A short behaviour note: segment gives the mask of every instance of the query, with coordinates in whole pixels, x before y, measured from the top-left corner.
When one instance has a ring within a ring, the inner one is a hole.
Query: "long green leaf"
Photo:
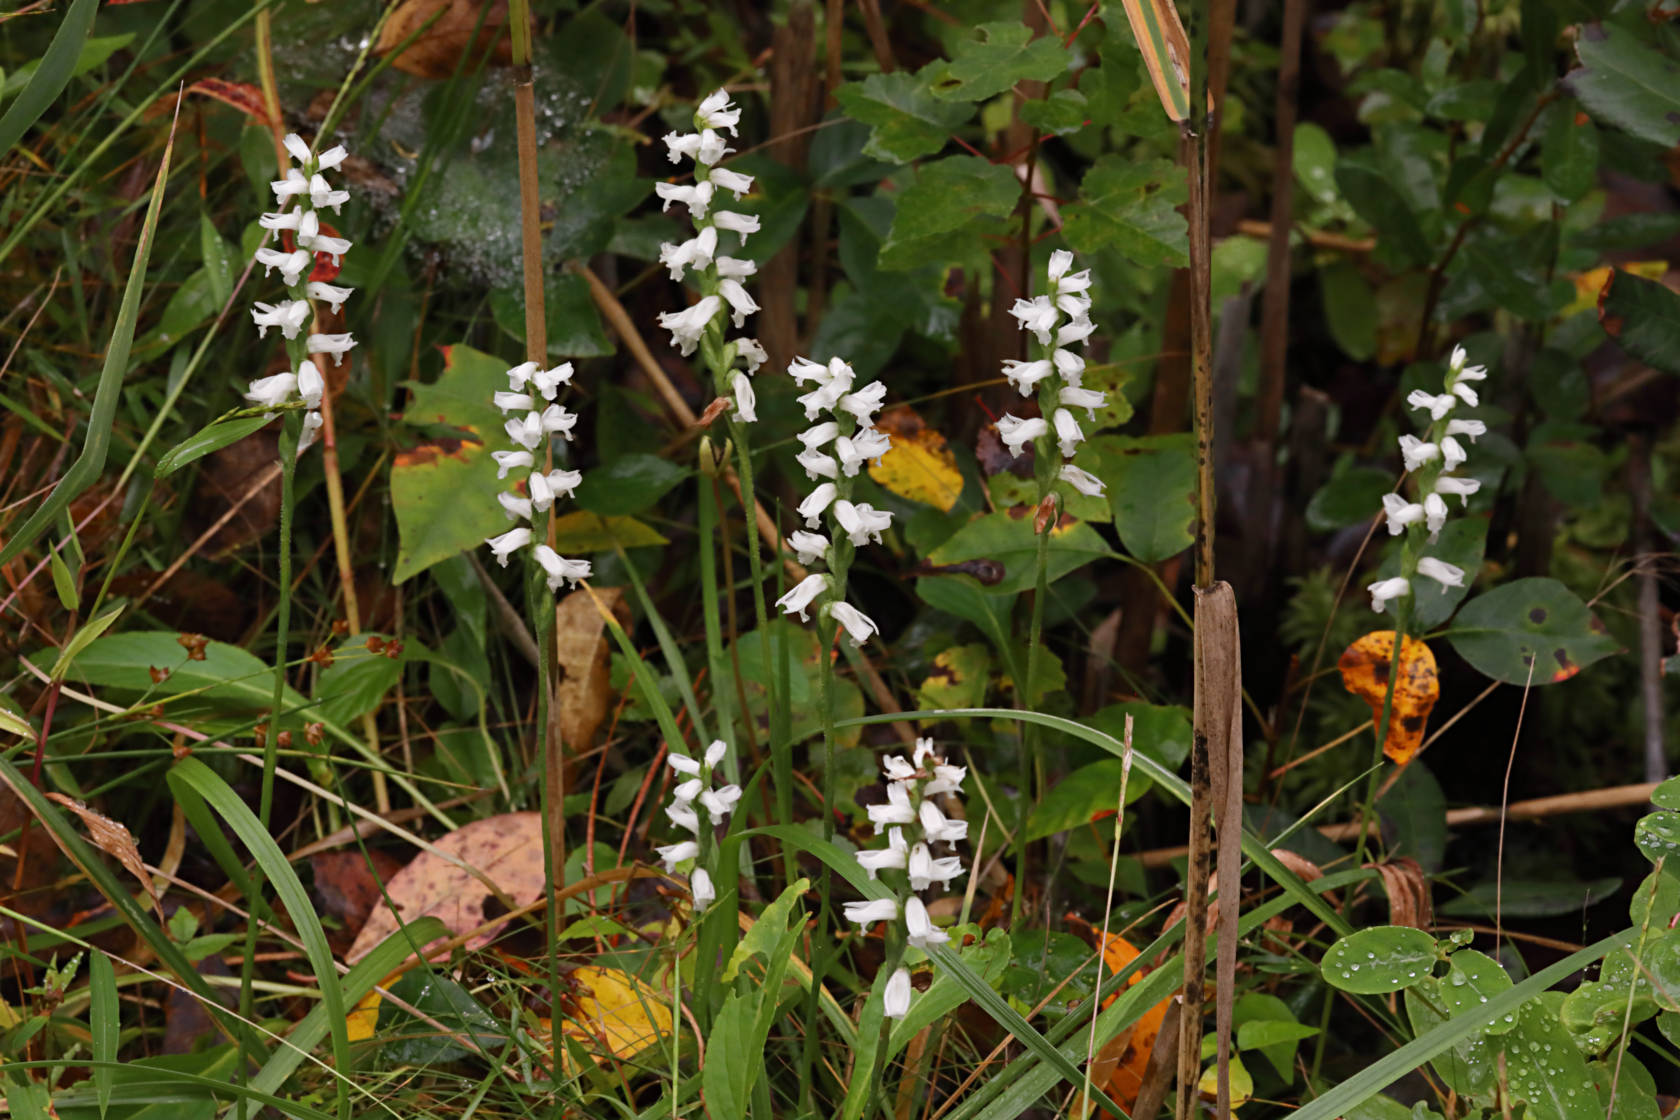
[[[0,119],[0,155],[8,154],[28,128],[34,124],[65,88],[70,80],[97,10],[96,0],[74,0],[64,19],[29,82]]]
[[[329,1114],[307,1105],[243,1087],[227,1079],[220,1080],[184,1071],[161,1068],[155,1070],[156,1077],[146,1077],[147,1067],[126,1063],[83,1062],[97,1073],[102,1070],[125,1075],[112,1094],[112,1104],[122,1108],[136,1108],[148,1105],[180,1106],[198,1101],[238,1097],[251,1109],[270,1107],[294,1120],[333,1120]],[[87,1107],[96,1099],[83,1092],[73,1090],[54,1095],[53,1107],[66,1110]],[[61,1058],[48,1061],[8,1062],[6,1068],[14,1070],[38,1069],[48,1071],[63,1068],[65,1061]]]
[[[173,941],[108,868],[99,853],[89,845],[59,807],[7,759],[0,757],[0,782],[25,803],[32,815],[49,831],[58,847],[79,869],[171,973],[191,993],[232,1037],[246,1037],[252,1046],[260,1045],[253,1030],[225,1012],[219,997]]]
[[[331,1033],[335,1061],[340,1077],[337,1082],[341,1115],[348,1115],[348,1074],[352,1067],[345,1003],[332,952],[308,894],[289,861],[249,807],[226,783],[197,758],[189,757],[176,764],[168,773],[168,782],[178,793],[185,787],[204,799],[246,846],[281,900],[297,931],[316,978]]]
[[[83,450],[45,501],[0,550],[1,566],[32,545],[70,503],[93,484],[103,470],[137,322],[145,272],[154,240],[172,156],[174,135],[173,126],[154,183],[115,326],[108,344],[87,426]],[[77,0],[78,7],[88,7],[90,20],[93,4]]]
[[[111,1098],[120,1033],[120,1006],[114,968],[110,959],[105,953],[94,949],[89,955],[89,1020],[92,1056],[96,1064],[92,1072],[101,1118],[106,1115]]]

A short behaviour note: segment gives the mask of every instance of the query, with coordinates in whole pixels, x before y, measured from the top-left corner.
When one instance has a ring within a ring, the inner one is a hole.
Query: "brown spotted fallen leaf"
[[[954,455],[942,434],[926,426],[918,414],[906,404],[887,409],[878,419],[876,427],[892,439],[891,449],[877,462],[868,467],[869,476],[879,485],[899,496],[949,512],[960,498],[964,483]]]
[[[1386,757],[1404,766],[1421,747],[1428,717],[1440,695],[1436,659],[1426,643],[1407,636],[1402,645],[1388,733],[1383,747]],[[1372,631],[1345,649],[1338,662],[1345,689],[1366,701],[1373,708],[1373,726],[1380,724],[1388,686],[1394,647],[1394,631]]]
[[[1105,1050],[1102,1058],[1108,1070],[1107,1093],[1129,1113],[1136,1102],[1143,1080],[1144,1073],[1169,1004],[1170,996],[1142,1014],[1136,1021],[1128,1034],[1124,1032],[1117,1038],[1112,1052]],[[1138,956],[1139,951],[1120,935],[1098,933],[1106,971],[1111,974],[1122,970]],[[1145,967],[1128,978],[1127,987],[1140,981],[1149,970]],[[1104,1003],[1105,1007],[1117,997],[1117,993]]]
[[[117,860],[139,882],[162,923],[165,919],[150,876],[147,872],[136,842],[126,826],[101,814],[82,803],[60,793],[47,793],[47,797],[71,811],[82,820],[94,845]]]
[[[526,905],[541,897],[545,884],[540,815],[534,811],[499,815],[473,822],[437,840],[434,851],[423,851],[390,879],[387,892],[405,924],[427,915],[438,918],[455,936],[475,929],[486,923],[485,904],[494,894],[479,878],[445,857],[453,857],[493,882],[514,908]],[[383,902],[372,910],[345,959],[351,963],[359,959],[399,927],[396,918]],[[480,948],[497,935],[499,925],[476,935],[465,944],[468,950]]]

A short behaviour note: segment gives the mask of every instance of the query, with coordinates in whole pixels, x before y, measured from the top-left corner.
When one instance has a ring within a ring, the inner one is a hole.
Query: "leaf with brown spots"
[[[1385,756],[1402,765],[1408,762],[1421,746],[1428,717],[1439,697],[1439,680],[1434,654],[1425,643],[1407,636],[1402,644],[1387,736],[1383,747]],[[1394,630],[1368,632],[1345,650],[1338,661],[1345,688],[1372,706],[1374,727],[1380,725],[1393,664]]]
[[[412,386],[412,397],[403,417],[410,425],[427,427],[427,437],[398,452],[391,470],[391,501],[398,528],[399,550],[392,581],[394,585],[509,528],[497,495],[512,482],[499,479],[490,451],[511,446],[503,432],[503,418],[492,402],[494,392],[506,389],[508,363],[463,345],[444,347],[445,367],[435,383]]]
[[[1620,651],[1620,645],[1607,635],[1602,624],[1580,598],[1557,580],[1536,577],[1516,580],[1474,598],[1459,611],[1447,636],[1456,651],[1481,673],[1495,680],[1518,685],[1556,683],[1569,679],[1587,665]]]
[[[494,63],[506,66],[510,60],[509,43],[504,33],[508,19],[508,4],[503,0],[487,7],[477,0],[402,0],[384,23],[374,49],[381,57],[402,48],[391,63],[397,69],[426,79],[448,79],[462,62],[463,53],[478,58],[488,46],[494,51]]]
[[[205,78],[193,83],[186,88],[186,93],[203,95],[222,102],[250,116],[256,123],[266,126],[271,123],[265,106],[260,88],[252,84],[235,82],[217,78]]]
[[[496,896],[484,880],[488,879],[513,907],[523,906],[541,897],[545,882],[540,813],[521,812],[500,815],[473,822],[443,837],[392,877],[387,892],[398,914],[382,903],[371,912],[345,959],[354,962],[399,928],[398,915],[404,925],[427,915],[439,918],[452,934],[459,935],[478,928],[486,922],[486,904]],[[469,950],[481,947],[495,937],[500,927],[492,927],[469,940],[464,947]]]

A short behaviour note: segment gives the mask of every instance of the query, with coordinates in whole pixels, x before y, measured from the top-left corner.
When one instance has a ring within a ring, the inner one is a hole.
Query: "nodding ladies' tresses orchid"
[[[696,861],[690,873],[690,891],[695,911],[702,911],[717,897],[708,868],[699,865],[708,858],[713,829],[723,824],[741,798],[742,788],[731,783],[713,791],[711,783],[715,769],[727,753],[727,746],[723,740],[714,740],[699,760],[677,752],[668,755],[667,761],[681,780],[673,791],[673,799],[665,812],[674,825],[690,833],[694,837],[655,849],[669,875],[685,862]]]
[[[787,371],[802,386],[812,387],[798,399],[813,425],[798,437],[804,449],[796,458],[815,486],[797,508],[805,520],[805,529],[793,533],[787,541],[804,565],[826,562],[829,571],[812,573],[776,601],[783,612],[807,618],[812,605],[847,631],[854,645],[861,645],[879,629],[873,620],[845,600],[846,575],[856,546],[881,540],[881,534],[891,526],[892,515],[865,502],[851,502],[853,482],[864,463],[881,458],[891,447],[891,439],[873,425],[874,414],[884,402],[885,386],[879,381],[854,389],[855,374],[850,365],[835,356],[826,365],[797,357]],[[827,534],[815,531],[826,523]]]
[[[889,872],[898,886],[897,897],[850,903],[843,908],[847,920],[863,924],[904,919],[903,940],[910,945],[922,949],[948,941],[948,934],[934,926],[920,892],[945,888],[965,873],[961,858],[955,855],[935,856],[935,846],[943,842],[949,851],[967,836],[967,820],[948,818],[935,799],[938,795],[958,795],[967,769],[949,765],[934,755],[932,739],[917,739],[911,760],[889,755],[882,761],[887,784],[887,803],[867,808],[877,834],[887,833],[888,847],[857,852],[857,860],[872,881]],[[912,998],[907,968],[894,967],[882,992],[888,1018],[905,1018]]]
[[[279,210],[261,215],[259,226],[293,244],[291,249],[264,246],[255,252],[256,263],[263,267],[265,276],[278,269],[290,297],[277,303],[255,302],[251,314],[261,338],[274,326],[288,345],[289,369],[252,381],[244,397],[255,405],[270,409],[301,402],[306,411],[297,450],[300,454],[313,442],[323,423],[319,410],[326,383],[319,368],[307,356],[312,353],[331,355],[336,365],[356,344],[352,335],[310,333],[299,339],[315,316],[309,300],[326,301],[336,313],[354,291],[310,278],[319,256],[330,257],[334,266],[351,245],[321,220],[320,211],[330,206],[336,215],[349,193],[331,188],[323,173],[337,168],[348,155],[341,145],[315,155],[297,133],[283,138],[289,158],[284,178],[271,183]]]
[[[1090,319],[1090,270],[1070,273],[1074,254],[1063,249],[1052,252],[1047,271],[1048,291],[1031,299],[1018,299],[1011,310],[1021,329],[1033,333],[1040,355],[1032,361],[1005,361],[1004,375],[1023,397],[1036,396],[1040,417],[1021,418],[1007,413],[997,421],[996,427],[1011,455],[1019,456],[1030,441],[1035,446],[1041,486],[1045,494],[1054,481],[1063,481],[1082,494],[1099,497],[1104,491],[1103,482],[1071,462],[1085,434],[1077,417],[1077,410],[1086,410],[1088,420],[1095,420],[1094,410],[1107,404],[1105,393],[1082,386],[1086,360],[1072,348],[1084,342],[1096,329]]]
[[[660,314],[660,325],[671,332],[673,345],[686,357],[699,348],[714,376],[714,392],[731,400],[735,415],[744,421],[756,421],[756,398],[750,378],[768,358],[755,338],[724,339],[726,319],[738,330],[759,306],[742,283],[757,272],[754,261],[727,255],[729,249],[743,247],[749,235],[759,230],[759,217],[723,209],[725,192],[738,201],[751,191],[754,177],[716,166],[730,151],[720,133],[736,135],[740,112],[721,88],[701,101],[693,116],[694,133],[669,132],[663,139],[672,164],[686,157],[694,161],[693,184],[658,182],[654,186],[666,210],[674,203],[684,206],[696,232],[686,242],[661,244],[660,260],[675,282],[691,274],[701,298],[684,310]]]
[[[558,469],[543,471],[538,454],[556,433],[570,441],[577,417],[555,401],[560,386],[570,381],[574,369],[569,361],[546,371],[532,361],[508,369],[509,390],[494,393],[494,402],[507,418],[504,429],[521,450],[492,452],[492,457],[498,465],[498,478],[506,478],[512,470],[526,470],[523,493],[511,489],[497,496],[508,520],[538,523],[538,515],[548,515],[559,497],[569,498],[583,479],[580,471]],[[542,541],[531,525],[522,524],[486,541],[502,566],[523,549],[530,546],[552,592],[566,582],[573,586],[592,575],[590,561],[562,557]]]
[[[1479,397],[1471,383],[1486,379],[1485,367],[1466,365],[1467,355],[1462,347],[1455,347],[1449,360],[1443,392],[1438,395],[1415,389],[1407,398],[1408,406],[1427,417],[1427,429],[1422,437],[1404,434],[1398,441],[1405,469],[1415,477],[1417,502],[1395,492],[1383,496],[1383,512],[1390,535],[1407,535],[1401,551],[1401,574],[1368,585],[1373,610],[1382,613],[1389,602],[1411,595],[1413,580],[1421,575],[1438,583],[1442,592],[1465,585],[1465,571],[1436,557],[1422,555],[1425,533],[1429,544],[1435,542],[1450,513],[1449,498],[1458,497],[1464,507],[1481,486],[1479,480],[1451,474],[1469,458],[1460,437],[1473,443],[1487,431],[1483,421],[1453,416],[1464,405],[1475,407]]]

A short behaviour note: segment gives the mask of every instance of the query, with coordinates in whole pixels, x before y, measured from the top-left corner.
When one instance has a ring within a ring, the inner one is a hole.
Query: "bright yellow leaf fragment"
[[[562,1032],[579,1042],[593,1053],[599,1063],[609,1058],[626,1059],[653,1045],[669,1034],[673,1026],[669,1001],[622,970],[606,967],[584,966],[568,975],[572,991]]]
[[[949,512],[959,500],[964,483],[954,455],[941,434],[925,425],[912,408],[900,404],[879,416],[876,426],[892,439],[892,447],[878,462],[869,466],[869,475],[877,484],[901,497]]]

